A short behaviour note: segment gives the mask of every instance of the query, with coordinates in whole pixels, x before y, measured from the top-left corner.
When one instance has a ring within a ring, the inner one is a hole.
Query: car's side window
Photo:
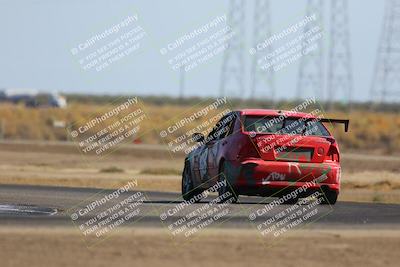
[[[236,113],[232,112],[231,112],[221,118],[210,133],[207,138],[208,141],[217,140],[221,139],[229,135],[233,132],[234,125],[236,118]]]
[[[218,140],[219,138],[220,131],[221,127],[224,117],[222,117],[216,124],[213,128],[212,131],[208,134],[207,138],[207,142],[214,141],[214,140]]]
[[[223,137],[226,137],[232,134],[234,130],[237,118],[238,118],[238,113],[236,112],[234,112],[230,114],[228,119],[227,120],[227,134]]]

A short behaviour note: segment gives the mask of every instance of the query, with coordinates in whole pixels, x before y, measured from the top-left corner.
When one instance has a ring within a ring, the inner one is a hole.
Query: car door
[[[204,155],[208,155],[205,151],[207,150],[205,143],[197,148],[189,154],[188,159],[189,160],[192,167],[192,177],[194,184],[195,188],[203,183],[203,177],[204,177],[207,170],[206,161],[204,161]]]
[[[196,165],[197,166],[196,170],[200,178],[201,182],[201,183],[210,182],[210,178],[213,178],[209,172],[209,164],[210,160],[213,156],[213,154],[212,150],[216,141],[217,137],[217,133],[219,132],[220,127],[218,127],[219,123],[219,121],[213,128],[206,138],[207,142],[199,148],[195,159]]]
[[[235,120],[237,116],[235,112],[230,112],[221,118],[217,124],[216,123],[215,132],[213,128],[213,131],[208,135],[212,140],[206,144],[208,149],[207,152],[208,153],[207,158],[207,170],[209,178],[216,178],[218,174],[219,170],[219,159],[221,155],[222,148],[228,144],[228,139],[233,130],[235,124]],[[215,138],[212,138],[212,135],[213,133]]]

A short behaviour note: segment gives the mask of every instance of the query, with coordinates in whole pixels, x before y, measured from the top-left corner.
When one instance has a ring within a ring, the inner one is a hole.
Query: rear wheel
[[[238,196],[229,183],[225,170],[225,163],[223,163],[220,169],[218,178],[218,182],[220,185],[218,188],[218,194],[221,202],[227,202],[236,203],[238,200]]]
[[[181,183],[182,198],[187,201],[191,200],[193,198],[197,195],[200,193],[196,191],[198,190],[194,190],[194,186],[193,181],[191,176],[191,172],[190,165],[188,161],[185,161],[184,169],[182,175],[182,185]],[[199,197],[194,199],[195,202],[199,202],[201,198]]]
[[[336,202],[338,197],[338,193],[336,191],[328,190],[323,190],[322,195],[322,200],[321,204],[324,205],[334,205]]]

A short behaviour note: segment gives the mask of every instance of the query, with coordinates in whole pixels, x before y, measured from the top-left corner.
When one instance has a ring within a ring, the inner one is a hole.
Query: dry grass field
[[[125,97],[113,102],[99,103],[71,102],[67,109],[45,108],[28,108],[22,105],[16,105],[0,103],[0,138],[10,139],[64,141],[70,139],[64,127],[54,127],[59,122],[64,122],[66,126],[71,126],[73,130],[75,125],[82,125],[94,117],[99,116],[112,109],[125,100]],[[327,118],[350,118],[350,131],[344,134],[343,127],[330,127],[343,148],[350,150],[359,150],[398,155],[400,154],[400,117],[396,111],[374,112],[363,109],[355,110],[350,113],[340,112],[325,112],[321,106],[316,105],[309,110],[320,109],[322,115]],[[203,119],[197,119],[193,122],[187,124],[166,139],[161,138],[156,130],[179,120],[186,114],[197,111],[216,100],[197,100],[198,102],[179,104],[162,104],[151,102],[139,102],[147,116],[145,120],[141,122],[141,128],[138,133],[140,137],[137,141],[150,144],[162,144],[179,136],[192,129],[201,123]],[[221,110],[211,110],[207,118],[215,115],[225,109],[234,109],[240,107],[248,107],[241,105],[235,105],[228,101],[220,106]],[[295,104],[285,105],[278,108],[287,109],[293,108]]]
[[[126,228],[121,230],[112,237],[91,248],[87,248],[82,240],[78,231],[72,228],[23,228],[1,227],[0,232],[0,250],[1,266],[8,267],[31,266],[29,267],[56,266],[164,266],[294,266],[383,266],[387,267],[398,266],[398,252],[400,248],[400,232],[389,230],[366,231],[362,230],[322,230],[318,231],[298,230],[290,232],[286,238],[279,242],[272,245],[260,237],[256,232],[249,230],[204,230],[194,242],[172,242],[171,237],[165,230],[132,228]]]

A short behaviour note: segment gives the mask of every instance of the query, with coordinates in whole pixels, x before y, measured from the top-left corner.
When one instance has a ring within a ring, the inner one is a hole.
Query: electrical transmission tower
[[[399,100],[400,94],[400,1],[396,0],[387,0],[386,2],[384,19],[380,42],[378,50],[373,79],[370,94],[374,102],[382,102],[390,100]]]
[[[228,41],[228,46],[224,53],[224,56],[222,65],[221,78],[220,95],[223,96],[230,94],[235,96],[239,96],[244,93],[244,81],[245,77],[244,60],[244,54],[245,26],[244,19],[245,21],[245,4],[244,0],[231,0],[229,3],[229,11],[227,20],[233,34],[233,35]]]
[[[251,99],[254,99],[256,95],[260,95],[260,93],[264,96],[273,101],[275,97],[274,79],[273,70],[274,69],[270,68],[266,71],[262,70],[258,65],[258,61],[263,56],[259,53],[255,53],[253,56],[251,70],[251,85],[250,89],[251,93]],[[270,0],[256,0],[254,7],[253,43],[253,47],[262,42],[271,36],[271,23],[270,18],[271,14],[270,9]],[[272,45],[269,45],[265,50],[266,54],[272,52]]]
[[[319,38],[315,43],[318,47],[305,55],[306,50],[308,47],[303,45],[302,50],[303,57],[301,57],[298,81],[297,86],[297,99],[304,99],[308,97],[314,96],[321,101],[324,96],[323,92],[324,90],[324,74],[323,67],[324,69],[323,59],[323,38]],[[311,17],[314,13],[317,19],[316,23],[308,24],[304,27],[303,34],[308,32],[315,27],[319,27],[321,32],[323,32],[323,0],[308,0],[307,4],[306,15]]]
[[[351,64],[350,43],[347,8],[347,0],[331,0],[331,43],[329,55],[328,86],[328,102],[330,107],[332,107],[333,101],[338,100],[349,103],[351,102],[352,92],[352,71]]]

